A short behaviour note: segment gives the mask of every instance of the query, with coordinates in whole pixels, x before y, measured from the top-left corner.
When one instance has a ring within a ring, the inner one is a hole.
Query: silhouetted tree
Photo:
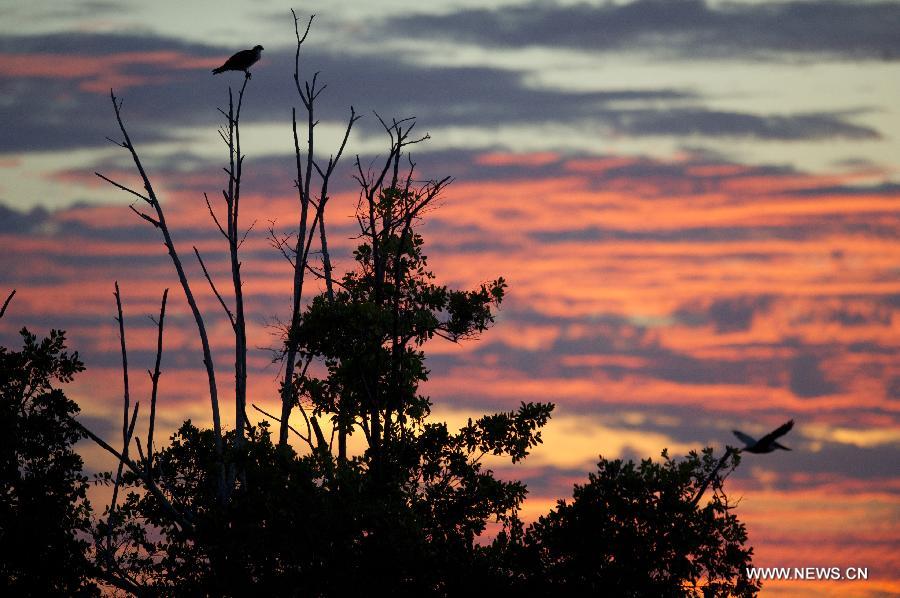
[[[53,384],[68,382],[85,368],[76,353],[66,353],[64,332],[52,330],[49,337],[39,340],[26,329],[22,329],[23,348],[19,352],[0,346],[0,594],[7,596],[68,596],[97,594],[97,588],[91,581],[93,571],[87,556],[91,509],[86,497],[88,480],[82,473],[82,459],[72,448],[82,435],[71,418],[79,412],[78,406]]]
[[[272,227],[270,238],[294,268],[293,305],[280,356],[285,365],[278,444],[271,444],[266,424],[254,428],[244,423],[246,345],[241,314],[238,208],[242,162],[239,119],[246,80],[235,105],[231,93],[222,136],[230,150],[224,219],[206,202],[215,223],[229,244],[236,310],[232,311],[195,250],[211,287],[235,330],[237,430],[223,434],[218,416],[219,398],[204,322],[166,225],[164,211],[123,121],[120,100],[110,95],[123,140],[145,185],[143,193],[109,182],[141,198],[152,212],[138,214],[161,231],[198,326],[210,387],[213,428],[207,431],[186,423],[168,446],[157,452],[134,435],[138,404],[130,410],[123,317],[116,289],[125,382],[122,449],[118,451],[88,430],[84,431],[120,461],[106,518],[98,527],[97,563],[117,587],[132,592],[238,594],[265,586],[279,593],[337,594],[374,587],[404,593],[432,593],[447,585],[447,576],[464,573],[472,564],[475,539],[490,518],[506,519],[525,497],[524,485],[497,480],[479,461],[487,453],[521,459],[540,441],[539,428],[549,419],[551,404],[523,404],[519,410],[485,417],[452,434],[445,425],[426,422],[431,402],[417,390],[428,375],[421,346],[437,335],[457,342],[488,329],[506,286],[502,278],[465,292],[434,283],[417,229],[420,218],[450,179],[416,183],[407,147],[428,138],[410,138],[415,120],[381,121],[390,139],[389,152],[378,168],[366,172],[357,157],[357,178],[361,189],[358,213],[361,242],[354,253],[356,266],[339,279],[333,277],[325,224],[329,182],[357,116],[352,110],[338,153],[322,165],[314,159],[315,102],[322,90],[316,79],[300,84],[299,54],[310,25],[301,37],[296,18],[295,84],[307,116],[306,147],[300,145],[295,115],[294,130],[300,215],[294,236],[280,237]],[[303,280],[310,273],[325,283],[322,294],[303,297]],[[360,455],[348,454],[347,437],[363,433],[367,449]],[[285,439],[292,428],[310,450],[298,456]],[[287,420],[294,409],[301,413],[307,433],[294,430]],[[331,420],[332,439],[326,439],[319,418]],[[116,499],[120,489],[127,493],[121,506]],[[159,319],[160,351],[164,308]],[[135,440],[138,456],[128,452]]]
[[[560,500],[554,509],[524,530],[520,521],[512,521],[486,552],[496,568],[495,573],[507,588],[516,588],[531,596],[585,596],[612,595],[624,597],[754,596],[760,584],[745,577],[745,568],[751,565],[752,548],[746,547],[746,527],[735,516],[722,486],[727,473],[739,464],[739,453],[729,450],[726,454],[729,463],[717,462],[709,448],[700,453],[692,452],[683,460],[672,460],[664,450],[661,462],[600,459],[597,472],[590,474],[588,484],[575,485],[572,501]],[[696,500],[704,490],[703,481],[710,480],[713,490],[712,498],[701,507]]]

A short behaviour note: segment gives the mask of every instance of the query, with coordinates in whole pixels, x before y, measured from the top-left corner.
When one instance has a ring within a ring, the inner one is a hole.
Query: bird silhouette
[[[742,432],[737,430],[733,430],[734,435],[747,445],[742,450],[747,452],[760,454],[772,452],[777,449],[788,450],[792,449],[779,444],[776,440],[790,431],[794,425],[794,421],[790,420],[778,428],[768,434],[757,440]]]
[[[253,49],[239,51],[232,56],[221,66],[212,70],[212,74],[219,74],[226,71],[243,71],[248,79],[252,77],[248,69],[259,60],[261,56],[261,52],[264,48],[260,45],[256,45]]]

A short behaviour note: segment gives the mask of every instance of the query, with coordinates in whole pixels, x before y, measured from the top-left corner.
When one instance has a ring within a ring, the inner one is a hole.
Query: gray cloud
[[[785,491],[796,490],[814,486],[825,476],[832,480],[834,476],[875,482],[893,477],[898,452],[896,447],[888,446],[865,448],[829,443],[816,452],[794,447],[793,452],[768,455],[745,455],[741,465],[730,479],[754,486],[753,469],[758,467],[780,474],[777,483],[778,489]],[[595,469],[562,468],[551,466],[543,466],[538,468],[522,469],[499,467],[495,469],[515,479],[520,479],[526,483],[530,494],[536,496],[558,496],[561,480],[574,478],[577,483],[586,483],[588,474]],[[707,431],[694,426],[695,435],[686,441],[694,441],[698,450],[707,445],[701,439]],[[659,459],[659,454],[649,455],[622,455],[622,458],[638,460],[650,456],[655,461]],[[537,454],[551,448],[540,446],[531,452]],[[670,456],[677,459],[685,457],[670,451]],[[798,471],[803,472],[806,476],[793,478]],[[603,455],[613,459],[614,455]],[[659,446],[660,451],[667,447]],[[552,419],[548,426],[554,425]]]
[[[799,397],[806,398],[812,398],[840,391],[840,387],[828,379],[821,367],[821,360],[817,355],[810,353],[801,353],[792,359],[789,366],[790,379],[789,386],[792,392]]]
[[[752,325],[753,319],[757,314],[768,310],[773,302],[773,297],[769,295],[758,295],[754,296],[742,296],[717,299],[707,306],[686,305],[675,312],[675,317],[680,321],[690,325],[704,325],[708,323],[714,323],[717,333],[725,333],[749,330]]]
[[[68,78],[54,77],[20,76],[13,79],[0,77],[0,86],[6,90],[6,101],[0,105],[0,117],[11,125],[0,143],[0,152],[96,147],[107,143],[106,137],[117,137],[118,133],[107,89],[98,89],[108,74],[115,85],[119,75],[138,78],[123,89],[116,89],[117,95],[124,100],[123,115],[136,142],[151,142],[173,138],[171,127],[216,124],[218,115],[214,107],[226,100],[221,79],[213,79],[206,68],[177,68],[165,63],[139,63],[136,56],[133,64],[110,65],[107,74],[86,73]],[[104,34],[62,33],[34,36],[0,37],[0,52],[23,55],[38,53],[97,60],[123,53],[176,52],[188,57],[213,59],[229,55],[229,50],[150,35],[129,36]]]
[[[7,206],[0,200],[0,233],[27,234],[32,234],[38,232],[43,224],[47,222],[50,217],[50,212],[41,207],[36,207],[27,212],[17,210]]]
[[[434,356],[428,361],[443,371],[464,366],[473,361],[495,363],[499,368],[516,371],[528,376],[577,379],[599,375],[614,380],[630,377],[646,378],[691,385],[751,385],[767,387],[781,387],[788,379],[790,391],[804,398],[841,391],[841,387],[826,380],[819,366],[819,358],[802,346],[798,346],[799,356],[787,362],[774,351],[770,357],[749,356],[741,359],[697,358],[688,353],[666,347],[653,330],[612,315],[591,321],[591,331],[576,339],[559,338],[539,350],[527,350],[484,339],[471,354]],[[563,329],[572,324],[586,325],[582,319],[552,318],[526,310],[513,313],[504,312],[504,317],[521,325],[536,323],[551,324]],[[632,356],[639,358],[639,365],[604,364],[600,365],[565,365],[565,357],[585,355]],[[786,345],[793,346],[794,340],[771,344],[773,349]],[[724,319],[724,315],[714,313],[706,317]],[[548,400],[566,401],[565,397],[548,397]],[[728,322],[733,326],[742,322]]]
[[[879,139],[880,135],[872,128],[853,124],[843,120],[842,115],[825,113],[785,115],[761,115],[701,109],[676,109],[661,111],[635,111],[622,113],[620,125],[623,132],[633,135],[650,135],[742,137],[791,141],[835,138],[856,139]]]
[[[884,2],[873,3],[842,0],[819,2],[794,2],[710,5],[703,0],[639,0],[625,4],[591,5],[587,4],[561,5],[556,2],[540,2],[497,10],[471,9],[440,15],[414,15],[390,24],[391,29],[417,34],[467,40],[487,46],[525,47],[529,46],[568,47],[590,51],[607,50],[647,51],[659,55],[677,55],[695,57],[784,59],[785,53],[819,55],[867,59],[895,59],[900,56],[900,4]]]
[[[889,400],[896,401],[900,401],[900,377],[894,377],[889,381],[886,391],[886,396]]]
[[[762,226],[750,227],[728,226],[706,227],[687,227],[675,230],[670,229],[634,231],[599,227],[595,226],[565,231],[537,232],[533,236],[537,241],[557,242],[579,240],[600,242],[617,240],[634,241],[659,241],[692,243],[697,242],[739,242],[749,240],[778,239],[798,240],[816,238],[821,235],[813,229],[809,221],[793,226]],[[744,252],[735,256],[759,260],[772,259],[774,254],[762,250],[757,253]]]
[[[892,313],[891,309],[877,304],[872,306],[867,306],[867,309],[855,309],[848,307],[841,307],[832,311],[830,315],[831,320],[840,323],[843,327],[866,326],[874,324],[886,327],[890,326],[892,322]]]
[[[386,116],[419,116],[423,128],[439,126],[495,127],[504,124],[567,124],[596,130],[601,134],[730,137],[743,137],[784,140],[836,138],[875,139],[879,132],[847,121],[847,115],[835,113],[763,115],[706,109],[691,90],[667,89],[570,92],[526,85],[520,72],[483,67],[427,67],[410,63],[405,57],[394,55],[335,55],[312,50],[303,56],[304,76],[317,69],[328,88],[320,101],[320,118],[344,120],[350,104],[366,115],[373,109]],[[0,79],[6,101],[0,104],[0,118],[8,126],[0,141],[0,153],[99,146],[117,132],[109,101],[97,88],[105,85],[103,75],[87,74],[70,78],[25,76]],[[174,127],[218,125],[220,116],[214,108],[225,103],[228,83],[238,85],[238,76],[211,76],[206,68],[177,68],[165,63],[115,65],[116,74],[139,79],[116,93],[125,99],[124,115],[135,141],[144,142],[174,139]],[[149,35],[132,36],[75,33],[0,38],[0,51],[15,54],[42,53],[98,57],[122,53],[176,51],[193,58],[223,59],[234,50]],[[298,104],[292,80],[293,51],[266,51],[245,98],[244,122],[290,122],[290,106]],[[368,117],[358,125],[363,132],[378,133],[376,119]]]
[[[815,187],[811,188],[797,189],[786,191],[788,195],[816,197],[836,195],[849,196],[866,196],[883,197],[887,196],[896,197],[900,197],[900,184],[896,183],[885,182],[880,184],[868,185],[836,185]]]
[[[76,2],[59,3],[43,6],[32,3],[14,3],[4,8],[4,17],[9,18],[10,22],[23,21],[27,19],[42,21],[47,20],[56,23],[69,19],[88,18],[95,18],[100,14],[105,16],[129,14],[130,10],[123,2],[111,0],[80,0]]]
[[[181,52],[193,55],[210,57],[218,55],[217,48],[200,44],[187,42],[176,38],[145,34],[88,33],[71,31],[71,32],[16,36],[0,36],[0,52],[12,54],[29,54],[33,53],[56,54],[67,56],[107,56],[112,54],[141,51],[166,51]]]

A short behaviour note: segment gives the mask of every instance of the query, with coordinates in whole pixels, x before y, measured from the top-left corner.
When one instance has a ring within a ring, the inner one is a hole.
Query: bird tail
[[[225,69],[223,67],[219,67],[217,68],[212,70],[212,73],[215,74],[219,74],[223,72],[224,72]]]

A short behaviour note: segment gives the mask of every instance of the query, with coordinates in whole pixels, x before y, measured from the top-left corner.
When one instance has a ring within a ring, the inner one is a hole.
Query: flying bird
[[[232,56],[221,66],[211,71],[214,75],[227,71],[243,71],[248,79],[252,77],[248,69],[259,60],[261,56],[261,52],[264,48],[260,45],[256,45],[253,49],[239,51]]]
[[[777,449],[788,450],[792,450],[780,444],[775,440],[791,431],[795,421],[791,420],[768,434],[757,440],[738,430],[733,430],[734,435],[747,445],[742,450],[747,452],[760,454],[772,452]]]

